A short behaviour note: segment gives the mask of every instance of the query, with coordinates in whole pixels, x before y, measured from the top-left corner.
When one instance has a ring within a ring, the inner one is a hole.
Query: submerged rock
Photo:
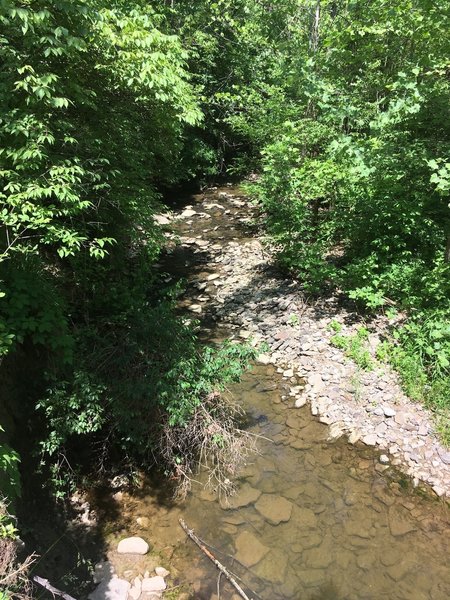
[[[258,538],[252,533],[248,531],[243,531],[236,539],[236,551],[235,559],[246,567],[251,567],[255,565],[268,553],[270,549],[262,544]]]
[[[256,503],[255,507],[260,514],[264,517],[266,521],[273,525],[277,525],[282,522],[286,522],[290,520],[293,506],[286,498],[272,494],[263,494]]]
[[[224,499],[221,502],[222,509],[235,509],[244,507],[254,503],[261,496],[261,491],[256,489],[252,487],[247,483],[242,486],[234,496]]]
[[[409,512],[405,508],[393,505],[389,509],[389,525],[391,533],[394,537],[402,536],[417,529],[415,525],[411,519]]]

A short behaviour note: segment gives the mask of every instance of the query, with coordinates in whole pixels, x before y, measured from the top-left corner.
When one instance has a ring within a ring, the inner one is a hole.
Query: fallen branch
[[[50,583],[47,579],[42,578],[38,576],[34,576],[33,579],[34,582],[40,585],[49,591],[55,596],[59,596],[65,600],[76,600],[72,596],[56,588],[52,585]]]
[[[181,517],[179,520],[181,526],[188,536],[215,565],[225,576],[244,600],[251,600],[246,594],[225,566],[220,563],[214,556],[205,546],[200,539],[196,535],[193,530],[189,529],[187,525]]]

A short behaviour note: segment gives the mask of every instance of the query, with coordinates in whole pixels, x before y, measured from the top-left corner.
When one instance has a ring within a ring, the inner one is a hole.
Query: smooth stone
[[[308,508],[298,507],[295,511],[295,520],[299,525],[300,527],[313,528],[317,527],[317,518],[313,511]],[[317,488],[315,488],[313,493],[317,493]]]
[[[180,214],[181,218],[189,218],[197,214],[195,210],[190,209],[186,209]]]
[[[101,582],[95,590],[89,594],[88,599],[91,600],[127,600],[128,595],[131,585],[129,581],[117,578],[112,578]]]
[[[117,552],[121,554],[135,554],[144,555],[149,551],[149,546],[147,542],[139,537],[130,537],[124,539],[120,541],[117,548]]]
[[[113,566],[111,562],[107,561],[102,561],[98,563],[94,566],[93,582],[96,584],[100,583],[103,580],[107,579],[111,579],[115,571]]]
[[[380,463],[385,465],[390,463],[388,455],[382,454],[379,458]]]
[[[278,549],[272,549],[258,564],[254,570],[257,576],[265,580],[275,583],[281,583],[285,580],[285,575],[288,564],[288,553]]]
[[[277,525],[282,522],[286,522],[290,520],[293,506],[292,503],[285,498],[274,494],[263,494],[258,500],[255,505],[256,510],[264,517],[266,521],[273,525]]]
[[[168,570],[163,567],[159,566],[158,565],[155,569],[155,574],[164,578],[168,576],[170,573]]]
[[[157,575],[152,577],[142,579],[142,592],[160,592],[166,589],[167,586],[165,582],[163,577]]]
[[[389,407],[384,407],[383,410],[385,416],[389,418],[391,417],[395,417],[396,413],[396,412],[393,408]]]
[[[366,434],[362,439],[363,443],[367,445],[372,446],[376,445],[377,441],[377,435],[375,434]]]
[[[322,543],[320,546],[304,552],[301,558],[304,558],[306,566],[316,569],[324,569],[328,567],[333,561],[333,553],[332,555],[333,548],[332,544],[328,543]]]
[[[223,510],[231,509],[235,509],[242,508],[251,504],[255,503],[261,495],[261,491],[257,489],[252,487],[246,482],[237,492],[235,495],[222,500],[221,501],[221,506]]]
[[[308,400],[304,397],[300,397],[302,398],[297,398],[295,402],[295,408],[301,408],[306,405],[307,401]]]
[[[255,565],[268,553],[270,549],[261,543],[259,539],[252,533],[248,531],[243,531],[236,539],[235,546],[236,544],[236,554],[235,556],[236,560],[248,568]]]

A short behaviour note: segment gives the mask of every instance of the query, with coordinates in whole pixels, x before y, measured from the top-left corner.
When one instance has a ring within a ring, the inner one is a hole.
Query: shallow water
[[[434,499],[425,489],[415,490],[408,479],[389,467],[380,464],[377,451],[362,445],[352,446],[344,439],[328,441],[328,428],[313,417],[308,407],[295,410],[282,400],[283,382],[271,366],[255,366],[229,393],[242,404],[249,416],[251,432],[260,435],[259,452],[242,471],[238,483],[238,494],[227,504],[197,484],[185,504],[173,505],[165,499],[163,491],[150,485],[126,500],[119,518],[121,533],[141,535],[152,542],[163,558],[169,558],[179,583],[191,583],[198,599],[217,598],[217,570],[185,536],[178,523],[180,515],[200,537],[212,545],[215,556],[242,580],[250,598],[324,600],[446,600],[450,598],[449,537],[449,514],[447,505]],[[248,236],[244,227],[230,223],[229,216],[241,211],[216,193],[206,196],[206,203],[217,202],[231,210],[228,215],[215,209],[204,209],[213,217],[180,227],[181,234],[200,235],[221,245]],[[193,282],[203,281],[215,269],[207,263],[207,251],[195,253],[183,247],[164,260],[163,268],[175,276],[186,275]],[[214,323],[206,317],[203,336],[210,339],[222,336],[223,331],[214,328]],[[221,578],[219,598],[231,598],[234,590]],[[204,202],[204,196],[198,196],[194,202]],[[142,516],[150,520],[142,525]]]

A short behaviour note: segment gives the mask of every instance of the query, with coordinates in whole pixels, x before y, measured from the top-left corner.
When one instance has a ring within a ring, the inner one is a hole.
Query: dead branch
[[[77,600],[65,592],[62,591],[56,588],[52,585],[50,583],[47,579],[42,578],[38,576],[34,576],[33,579],[34,582],[40,585],[49,591],[55,596],[59,596],[65,600]]]
[[[246,594],[229,571],[227,570],[225,566],[220,563],[209,550],[196,535],[193,530],[189,529],[187,525],[181,517],[179,520],[181,526],[188,536],[200,549],[215,565],[233,586],[239,594],[244,600],[252,600]]]

